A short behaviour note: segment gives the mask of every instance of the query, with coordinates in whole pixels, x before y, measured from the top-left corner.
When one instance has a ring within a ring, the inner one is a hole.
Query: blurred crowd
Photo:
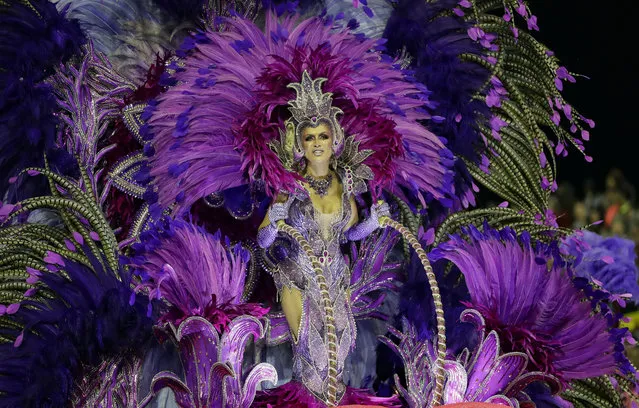
[[[578,228],[586,227],[590,230],[604,236],[620,236],[630,239],[639,245],[639,207],[636,195],[636,188],[624,175],[618,168],[612,168],[605,177],[605,186],[598,186],[592,179],[586,179],[580,187],[568,182],[561,183],[551,201],[551,207],[557,216],[557,221],[560,226]]]
[[[619,237],[633,240],[635,253],[639,256],[639,205],[636,194],[636,188],[619,169],[613,168],[607,173],[604,185],[598,185],[592,180],[586,178],[580,187],[566,181],[559,185],[556,193],[552,198],[551,207],[557,216],[557,221],[560,226],[576,228],[581,228],[585,227],[589,230],[605,237]],[[627,321],[623,326],[628,327],[635,339],[639,338],[639,303],[633,295],[633,301],[629,302],[624,310]],[[626,355],[635,366],[639,366],[639,348],[629,343],[626,348]],[[618,265],[619,272],[624,270]],[[635,258],[635,266],[638,258]]]

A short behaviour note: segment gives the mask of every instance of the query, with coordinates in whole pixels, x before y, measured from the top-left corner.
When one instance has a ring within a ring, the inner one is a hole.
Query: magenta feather
[[[244,19],[219,19],[226,30],[203,35],[194,45],[195,49],[175,75],[178,85],[170,89],[162,96],[149,122],[154,134],[155,155],[151,159],[151,175],[155,177],[160,206],[167,206],[179,199],[175,211],[184,211],[198,199],[214,192],[262,179],[269,194],[296,188],[296,175],[284,169],[279,159],[267,144],[279,137],[279,130],[289,115],[287,104],[296,95],[286,85],[300,81],[304,69],[314,77],[327,78],[322,90],[333,93],[334,105],[344,111],[343,126],[347,135],[354,135],[361,149],[373,149],[374,153],[364,162],[374,171],[375,177],[370,186],[375,195],[394,182],[430,199],[447,199],[452,193],[451,155],[442,142],[419,122],[430,119],[423,106],[428,102],[423,87],[414,83],[408,74],[375,49],[381,46],[379,42],[334,29],[318,17],[298,22],[292,18],[277,19],[274,15],[267,15],[264,30]],[[188,167],[178,175],[170,169],[188,162]]]
[[[455,264],[464,275],[471,299],[466,305],[474,308],[482,314],[489,329],[497,332],[506,351],[519,351],[528,354],[530,369],[551,374],[565,382],[575,379],[593,377],[616,372],[613,341],[604,316],[594,313],[584,294],[573,285],[567,271],[558,260],[547,256],[543,244],[532,245],[529,236],[519,239],[511,229],[496,231],[487,227],[483,233],[471,226],[466,230],[470,236],[468,240],[453,236],[451,241],[441,245],[431,253],[432,260],[447,259]]]
[[[245,314],[261,317],[267,310],[255,304],[245,303],[243,297],[246,269],[250,256],[249,251],[237,244],[232,246],[229,241],[223,242],[220,233],[212,235],[201,228],[187,222],[169,219],[165,217],[141,235],[141,242],[133,246],[136,255],[130,259],[136,274],[142,277],[142,282],[138,287],[138,291],[144,291],[152,298],[162,298],[171,305],[167,314],[162,317],[161,321],[171,321],[177,325],[189,316],[201,316],[206,318],[222,331],[232,318]]]

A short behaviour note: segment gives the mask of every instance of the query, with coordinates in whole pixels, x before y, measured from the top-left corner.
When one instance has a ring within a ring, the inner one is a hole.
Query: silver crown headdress
[[[321,86],[327,79],[323,78],[311,79],[308,72],[304,71],[301,82],[289,84],[288,87],[295,89],[297,93],[297,98],[288,102],[292,116],[285,124],[285,129],[280,129],[280,140],[274,140],[269,143],[270,148],[275,152],[280,159],[285,169],[296,172],[296,165],[304,155],[301,135],[301,131],[308,126],[314,127],[321,123],[325,123],[330,126],[333,136],[333,149],[336,169],[344,183],[347,193],[359,194],[367,190],[366,181],[374,179],[374,174],[364,162],[374,151],[367,149],[359,150],[359,143],[352,135],[345,139],[344,132],[337,119],[337,115],[342,114],[342,110],[332,106],[332,93],[322,93]]]
[[[302,81],[298,83],[292,83],[287,86],[293,89],[297,92],[297,98],[288,102],[290,111],[292,116],[287,123],[287,130],[290,129],[289,123],[292,123],[294,127],[294,133],[293,148],[294,160],[299,160],[303,157],[304,153],[302,146],[301,131],[307,127],[314,127],[322,123],[326,123],[331,129],[333,137],[332,147],[335,156],[339,156],[343,147],[344,137],[344,132],[337,119],[337,115],[342,114],[342,110],[332,106],[332,93],[323,93],[321,87],[327,78],[316,78],[313,81],[307,71],[303,71]],[[287,134],[287,138],[291,136]]]

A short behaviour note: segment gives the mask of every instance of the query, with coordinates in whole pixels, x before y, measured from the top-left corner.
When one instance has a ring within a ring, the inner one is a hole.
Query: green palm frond
[[[564,79],[572,80],[574,75],[565,70],[551,51],[525,30],[516,30],[515,21],[522,19],[515,10],[522,4],[519,0],[473,0],[471,11],[463,17],[471,24],[497,37],[492,41],[498,48],[487,53],[491,61],[477,55],[467,54],[460,56],[464,60],[480,65],[491,73],[483,88],[475,95],[475,99],[486,100],[486,93],[496,79],[507,92],[507,99],[502,99],[498,105],[491,107],[492,114],[506,125],[499,130],[498,138],[489,136],[492,130],[489,123],[480,124],[479,129],[486,137],[483,153],[489,157],[490,164],[487,169],[469,161],[465,162],[471,174],[476,181],[508,202],[511,208],[491,208],[471,210],[453,214],[440,226],[436,235],[435,244],[441,243],[449,234],[457,232],[462,226],[472,224],[478,226],[487,221],[494,228],[509,226],[519,232],[528,231],[537,239],[546,241],[573,232],[569,229],[554,227],[545,219],[550,195],[556,186],[557,167],[555,154],[571,144],[583,152],[583,145],[576,135],[592,124],[565,101],[559,89]],[[504,11],[513,17],[508,22],[501,16]],[[525,20],[532,15],[525,5]]]
[[[575,408],[619,408],[623,406],[621,396],[611,380],[607,375],[599,377],[573,381],[568,389],[562,393],[561,397],[566,400],[572,403]],[[620,386],[622,384],[617,381]]]
[[[501,101],[501,105],[492,107],[493,114],[508,124],[499,131],[501,140],[486,136],[486,151],[491,156],[488,174],[474,163],[466,162],[473,177],[481,184],[527,214],[543,214],[548,205],[548,201],[556,176],[555,148],[562,150],[563,146],[572,145],[583,152],[581,142],[575,135],[589,125],[586,119],[566,102],[557,87],[557,82],[561,83],[560,70],[565,75],[573,75],[564,70],[549,49],[524,30],[518,30],[518,36],[514,36],[516,9],[520,4],[520,0],[474,0],[472,12],[466,14],[465,20],[487,32],[498,36],[494,41],[499,50],[488,52],[494,63],[476,55],[461,55],[462,59],[480,65],[491,72],[491,79],[497,78],[508,92],[508,99]],[[489,79],[475,97],[484,101],[485,90],[492,86]],[[505,8],[513,17],[510,22],[504,20],[501,16]],[[483,134],[490,135],[491,129],[487,125],[479,127]],[[542,151],[548,162],[542,166]],[[527,14],[531,15],[526,5]]]
[[[473,225],[479,228],[485,221],[492,227],[497,229],[505,227],[511,227],[515,232],[520,233],[526,230],[534,240],[546,241],[559,238],[572,233],[571,229],[556,227],[542,223],[541,220],[530,214],[511,208],[491,207],[493,208],[484,208],[454,213],[446,219],[438,229],[435,238],[434,246],[445,241],[449,235],[459,232],[462,227]]]
[[[46,272],[47,266],[44,259],[49,251],[93,269],[89,257],[83,252],[73,234],[80,234],[84,244],[98,262],[106,262],[112,270],[117,270],[119,253],[116,239],[98,203],[90,182],[82,182],[82,189],[79,183],[55,173],[49,169],[29,168],[24,172],[39,173],[48,179],[52,195],[25,199],[19,203],[0,228],[0,303],[7,304],[20,302],[24,297],[24,292],[34,286],[26,282],[28,275],[26,271],[27,267]],[[60,227],[18,222],[19,215],[43,209],[50,209],[63,221]],[[46,288],[38,288],[35,297],[45,297],[49,294]],[[81,168],[82,178],[88,178],[88,174]],[[63,267],[60,273],[64,273]]]

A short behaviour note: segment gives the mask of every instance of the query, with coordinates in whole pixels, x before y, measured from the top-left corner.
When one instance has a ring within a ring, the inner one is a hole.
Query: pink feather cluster
[[[169,321],[177,325],[188,316],[201,316],[207,318],[221,332],[234,317],[246,314],[262,317],[269,310],[256,304],[246,303],[242,298],[245,280],[247,264],[250,258],[250,252],[239,245],[231,245],[228,241],[223,243],[220,233],[210,234],[203,229],[187,222],[175,220],[167,221],[165,226],[147,231],[142,238],[142,242],[135,246],[136,256],[132,258],[135,273],[145,278],[136,290],[147,292],[150,298],[165,299],[170,305],[167,312],[161,317],[160,321]]]
[[[205,33],[205,40],[195,41],[193,52],[180,63],[174,77],[178,84],[160,96],[149,122],[154,137],[153,146],[155,151],[150,160],[160,205],[164,207],[176,203],[175,212],[184,211],[200,198],[212,193],[258,180],[263,181],[269,194],[295,189],[297,175],[286,170],[267,144],[279,136],[279,130],[290,115],[286,106],[296,93],[286,85],[300,81],[304,69],[313,77],[325,77],[323,92],[333,92],[334,104],[345,112],[341,123],[346,133],[361,142],[360,149],[371,149],[375,151],[365,162],[376,174],[370,189],[390,188],[403,196],[399,186],[405,186],[421,198],[443,200],[452,195],[451,155],[440,139],[426,129],[421,122],[430,119],[424,107],[428,99],[422,85],[415,83],[392,59],[378,51],[382,46],[378,41],[335,29],[318,17],[297,22],[293,17],[278,18],[268,14],[264,29],[242,18],[218,19],[223,30]]]
[[[494,330],[498,333],[503,350],[527,353],[529,361],[529,370],[552,374],[563,382],[614,373],[619,370],[615,367],[614,344],[604,316],[594,313],[590,303],[586,301],[582,292],[574,286],[565,268],[545,252],[546,248],[539,242],[535,248],[528,235],[521,239],[509,228],[498,231],[485,227],[484,233],[472,226],[466,230],[469,236],[467,240],[458,235],[452,235],[450,241],[441,245],[431,252],[431,260],[447,259],[456,265],[464,275],[471,299],[465,305],[479,311],[485,320],[488,330]]]

